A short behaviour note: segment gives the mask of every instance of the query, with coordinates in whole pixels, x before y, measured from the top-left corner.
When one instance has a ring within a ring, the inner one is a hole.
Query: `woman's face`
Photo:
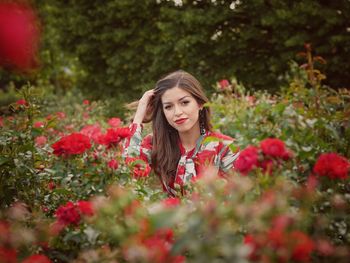
[[[180,133],[186,133],[195,130],[199,130],[199,111],[202,107],[190,93],[180,88],[177,87],[166,90],[161,98],[163,110],[168,123]]]

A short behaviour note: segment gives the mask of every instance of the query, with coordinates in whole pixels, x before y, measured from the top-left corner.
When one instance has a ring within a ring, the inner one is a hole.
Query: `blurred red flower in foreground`
[[[0,3],[0,65],[4,66],[8,66],[22,71],[26,71],[34,68],[37,63],[37,54],[40,35],[39,25],[37,17],[33,9],[29,5],[17,3],[6,2],[4,3]]]
[[[118,162],[114,159],[110,160],[108,163],[108,167],[114,170],[118,169]]]
[[[52,145],[53,150],[54,149],[53,153],[58,156],[65,155],[65,156],[81,154],[85,152],[87,150],[91,148],[91,144],[89,138],[89,137],[80,133],[73,133],[71,134],[63,137],[58,141]]]
[[[33,255],[23,260],[22,263],[50,263],[52,262],[49,258],[44,255],[39,254]]]
[[[325,176],[331,179],[345,179],[347,178],[350,166],[350,162],[345,158],[335,153],[324,153],[326,154],[321,154],[317,160],[315,165],[313,169],[314,173],[320,176]]]

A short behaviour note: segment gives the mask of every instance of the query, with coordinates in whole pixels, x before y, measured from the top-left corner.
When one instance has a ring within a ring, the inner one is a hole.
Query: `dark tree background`
[[[284,74],[288,69],[288,61],[298,59],[297,53],[304,50],[304,43],[311,43],[316,54],[323,57],[328,63],[322,67],[327,76],[327,84],[335,88],[350,86],[350,0],[327,1],[323,0],[306,0],[300,1],[278,0],[250,0],[232,1],[224,0],[180,1],[150,0],[108,0],[104,1],[88,0],[35,0],[34,4],[38,7],[44,25],[43,58],[43,69],[47,78],[61,86],[62,69],[71,69],[73,63],[75,69],[79,69],[77,86],[96,98],[115,96],[122,101],[138,98],[143,90],[152,88],[157,79],[168,72],[178,69],[183,69],[192,73],[202,81],[207,89],[218,80],[234,76],[249,89],[266,89],[274,92],[280,87]]]

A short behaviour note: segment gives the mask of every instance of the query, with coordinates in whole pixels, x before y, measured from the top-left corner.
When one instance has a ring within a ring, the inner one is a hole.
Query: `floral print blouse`
[[[205,170],[205,167],[214,166],[218,171],[219,175],[224,175],[234,168],[234,162],[237,158],[240,152],[231,150],[232,148],[234,139],[230,137],[217,132],[213,132],[207,131],[205,134],[200,136],[196,143],[196,147],[188,151],[185,150],[180,141],[179,142],[178,147],[180,147],[181,156],[178,163],[176,175],[173,182],[168,186],[163,185],[166,191],[173,195],[176,195],[176,189],[182,189],[185,184],[200,177]],[[142,139],[142,132],[143,126],[139,124],[133,123],[129,126],[132,135],[126,139],[124,146],[123,157],[139,158],[151,165],[152,139],[151,133]]]

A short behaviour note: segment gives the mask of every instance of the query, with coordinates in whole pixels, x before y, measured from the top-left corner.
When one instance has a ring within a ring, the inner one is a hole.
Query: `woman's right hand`
[[[153,89],[146,91],[141,98],[138,103],[138,105],[133,122],[139,124],[141,124],[142,123],[147,112],[148,105],[150,100],[154,95],[154,89]]]

